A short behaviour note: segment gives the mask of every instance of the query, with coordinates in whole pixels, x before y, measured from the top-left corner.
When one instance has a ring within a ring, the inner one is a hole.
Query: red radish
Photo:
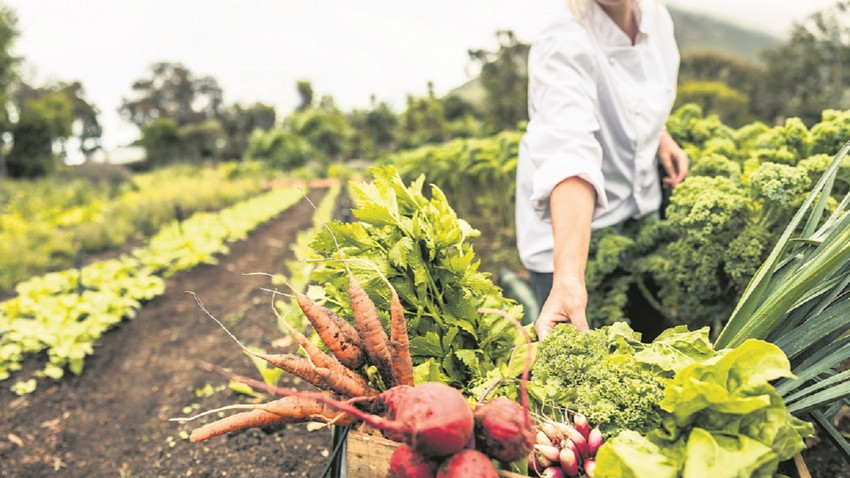
[[[542,431],[538,431],[537,435],[536,436],[535,444],[537,444],[553,446],[554,444],[548,436]]]
[[[590,456],[589,451],[587,440],[580,432],[571,426],[567,426],[563,428],[565,429],[567,438],[573,441],[578,449],[579,455],[582,459],[588,458]]]
[[[579,451],[576,445],[573,441],[569,439],[565,439],[565,440],[561,442],[561,446],[562,450],[564,449],[568,449],[572,451],[578,462],[580,464],[582,459]]]
[[[547,450],[546,452],[542,451],[537,447],[542,445],[535,445],[534,449],[533,449],[531,458],[529,458],[529,462],[536,465],[534,468],[535,470],[540,469],[544,469],[549,467],[553,465],[553,461],[546,456],[548,453],[551,457],[551,451]],[[557,447],[551,447],[558,451]]]
[[[498,478],[498,474],[489,457],[479,451],[470,449],[465,449],[453,455],[440,466],[435,478]]]
[[[575,477],[579,476],[578,469],[579,463],[576,455],[571,448],[563,448],[560,450],[559,459],[561,468],[568,477]]]
[[[595,473],[596,464],[595,460],[591,459],[589,459],[584,462],[583,466],[584,472],[589,478],[593,478]]]
[[[390,458],[390,465],[388,478],[434,478],[440,463],[437,460],[424,457],[414,451],[411,447],[406,444],[401,444],[395,449]]]
[[[547,421],[542,424],[540,428],[543,433],[545,433],[552,443],[560,443],[564,438],[562,431],[552,422]]]
[[[586,438],[588,437],[590,430],[589,423],[587,419],[584,415],[580,413],[576,413],[573,418],[574,428],[577,430]]]
[[[598,427],[591,430],[588,437],[588,441],[589,453],[591,457],[595,456],[598,449],[603,443],[603,435]]]
[[[564,478],[564,473],[561,468],[559,468],[556,466],[553,466],[546,468],[540,476],[543,478]]]
[[[559,460],[559,455],[560,451],[558,447],[553,446],[539,445],[534,445],[534,449],[538,452],[539,456],[543,457],[547,461],[551,463],[557,463]]]

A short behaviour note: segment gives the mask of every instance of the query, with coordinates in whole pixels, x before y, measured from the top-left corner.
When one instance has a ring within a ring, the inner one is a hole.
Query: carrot
[[[376,367],[387,389],[396,385],[393,372],[393,362],[388,342],[388,337],[382,325],[375,305],[354,275],[348,268],[349,280],[348,293],[356,326],[362,340],[363,346],[370,363]]]
[[[311,324],[321,340],[341,363],[352,370],[360,368],[365,363],[365,356],[359,335],[354,327],[331,310],[314,302],[305,294],[299,291],[289,282],[271,274],[261,273],[252,273],[251,275],[264,275],[283,282],[293,293],[300,308]]]
[[[339,361],[349,369],[357,369],[364,364],[365,358],[360,337],[352,326],[332,311],[313,302],[305,295],[287,283],[286,284],[292,291],[301,310],[308,319],[319,337]]]
[[[363,348],[370,363],[376,367],[387,389],[400,384],[396,381],[393,366],[393,360],[389,345],[389,339],[381,323],[376,306],[352,272],[347,261],[343,256],[342,250],[333,231],[325,224],[324,226],[331,236],[336,246],[337,250],[349,276],[349,283],[348,294],[356,328],[362,341]]]
[[[343,262],[352,261],[359,261],[371,266],[386,284],[391,292],[390,309],[390,337],[388,341],[388,346],[391,353],[391,357],[393,384],[414,386],[412,358],[409,349],[409,340],[406,321],[404,315],[404,310],[396,290],[389,281],[374,264],[362,259],[337,259]],[[352,278],[351,270],[346,266]],[[358,282],[356,286],[362,288]]]
[[[393,376],[396,383],[399,384],[414,386],[412,359],[409,348],[409,340],[406,321],[404,317],[404,310],[402,306],[398,295],[394,288],[387,282],[390,286],[391,294],[390,315],[391,319],[390,324],[391,328],[390,349],[392,353]]]
[[[343,395],[354,396],[377,395],[378,391],[369,386],[365,379],[356,372],[344,366],[340,362],[326,354],[296,329],[289,325],[275,310],[275,314],[297,343],[303,348],[311,362],[318,368],[329,370],[333,375],[337,375],[349,379],[346,381],[333,381],[336,383],[344,383],[347,390],[352,393],[337,391]]]
[[[245,429],[288,423],[293,423],[309,421],[332,422],[338,425],[346,425],[352,423],[354,419],[343,412],[337,411],[324,403],[314,399],[296,396],[287,396],[262,405],[253,406],[252,410],[235,414],[202,426],[192,431],[190,438],[190,442],[201,442],[220,435]]]
[[[262,359],[279,368],[295,375],[321,389],[332,390],[347,396],[377,395],[378,391],[368,385],[363,377],[351,370],[343,366],[339,362],[325,354],[299,332],[292,328],[282,319],[273,307],[274,313],[289,329],[295,339],[305,350],[308,354],[309,359],[290,354],[267,354],[249,349],[243,344],[215,317],[206,309],[197,294],[190,292],[194,297],[200,308],[226,332],[246,353]],[[334,374],[322,376],[315,371],[315,364],[322,368],[330,369]],[[329,383],[328,376],[335,377]],[[340,387],[339,391],[332,387]],[[338,374],[343,376],[337,378]]]

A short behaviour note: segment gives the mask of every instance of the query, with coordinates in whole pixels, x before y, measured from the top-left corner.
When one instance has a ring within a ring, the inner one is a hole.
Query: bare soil
[[[11,393],[6,382],[0,389],[0,477],[179,477],[183,476],[318,477],[329,463],[332,433],[328,427],[310,432],[304,423],[239,432],[194,445],[179,434],[201,425],[201,421],[182,424],[167,420],[249,399],[223,387],[227,380],[196,368],[200,359],[254,377],[260,377],[253,365],[232,340],[202,312],[187,291],[197,292],[207,309],[223,321],[244,343],[266,346],[283,335],[277,329],[268,293],[259,289],[268,285],[267,278],[242,275],[251,272],[282,273],[292,254],[290,247],[299,230],[310,227],[313,210],[305,200],[254,231],[248,240],[231,245],[231,252],[215,265],[204,265],[168,278],[165,294],[145,305],[135,318],[125,322],[102,337],[80,376],[69,376],[58,382],[41,382],[35,393],[20,398]],[[309,195],[314,202],[320,201],[326,189],[312,189]],[[280,385],[302,387],[286,374]]]

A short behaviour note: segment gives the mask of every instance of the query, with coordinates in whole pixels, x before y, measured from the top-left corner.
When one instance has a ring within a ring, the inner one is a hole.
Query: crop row
[[[10,378],[13,372],[21,369],[22,361],[28,356],[46,352],[48,363],[32,377],[18,381],[11,387],[18,394],[31,392],[35,388],[37,377],[61,378],[66,369],[78,375],[83,369],[85,358],[94,352],[94,345],[104,332],[124,319],[133,317],[144,302],[164,293],[164,277],[202,263],[215,263],[217,256],[228,253],[227,243],[245,238],[250,231],[296,203],[302,196],[302,192],[294,188],[273,190],[215,213],[198,213],[181,222],[171,221],[145,245],[120,258],[96,262],[85,267],[50,273],[29,279],[16,287],[17,296],[0,304],[0,381]]]
[[[132,175],[113,173],[82,167],[85,173],[79,171],[32,181],[7,181],[0,183],[0,292],[8,291],[17,283],[35,275],[71,267],[80,255],[118,247],[131,240],[143,239],[157,232],[165,224],[179,216],[185,217],[199,211],[217,210],[260,193],[265,172],[249,164],[222,164],[217,167],[175,166],[152,172]]]

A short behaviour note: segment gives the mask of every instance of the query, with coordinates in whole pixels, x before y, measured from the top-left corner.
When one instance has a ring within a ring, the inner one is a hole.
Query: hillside
[[[682,54],[711,51],[758,63],[761,50],[781,45],[782,39],[713,17],[672,7],[668,7],[674,22],[677,41]],[[484,100],[484,90],[480,87],[477,77],[449,92],[447,96],[457,96],[473,104],[481,104]],[[529,42],[531,39],[518,39],[523,42]]]
[[[765,49],[778,46],[782,40],[773,36],[706,15],[675,8],[668,7],[675,25],[676,38],[682,53],[701,51],[713,51],[751,61],[759,61],[760,52]]]

